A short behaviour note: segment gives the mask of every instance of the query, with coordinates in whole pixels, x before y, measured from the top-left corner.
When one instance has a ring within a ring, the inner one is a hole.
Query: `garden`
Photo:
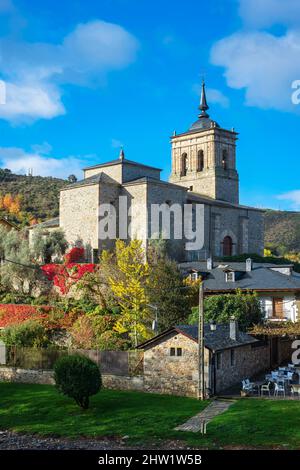
[[[125,436],[127,445],[153,445],[163,446],[166,441],[179,440],[181,447],[212,448],[217,449],[224,448],[299,449],[300,445],[300,409],[298,401],[276,400],[240,399],[230,407],[228,411],[215,418],[207,427],[207,434],[203,436],[199,433],[174,431],[175,427],[201,411],[208,403],[189,398],[153,394],[128,391],[102,390],[92,397],[89,409],[84,410],[76,405],[75,401],[59,393],[53,386],[5,383],[0,383],[0,428],[4,429],[34,435],[76,438],[87,437],[112,439],[119,443]]]

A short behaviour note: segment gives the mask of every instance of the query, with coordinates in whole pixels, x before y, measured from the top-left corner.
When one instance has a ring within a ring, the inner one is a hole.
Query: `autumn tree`
[[[109,280],[110,288],[115,298],[121,309],[121,313],[120,318],[115,327],[118,332],[128,333],[135,347],[140,342],[150,337],[151,333],[150,327],[152,315],[151,309],[149,306],[150,301],[148,291],[149,265],[145,258],[145,253],[140,240],[133,240],[128,244],[121,240],[116,240],[115,265],[115,270],[112,271]],[[104,254],[104,257],[108,255]]]

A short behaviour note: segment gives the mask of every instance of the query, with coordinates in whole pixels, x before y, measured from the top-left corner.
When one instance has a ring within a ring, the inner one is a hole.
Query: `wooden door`
[[[273,298],[273,318],[279,318],[279,319],[284,317],[283,304],[283,298],[275,298],[277,297]]]

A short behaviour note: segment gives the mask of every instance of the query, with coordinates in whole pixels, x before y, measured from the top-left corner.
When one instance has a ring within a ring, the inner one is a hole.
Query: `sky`
[[[122,145],[127,158],[162,168],[164,180],[170,176],[170,137],[175,129],[178,133],[186,131],[197,118],[201,79],[205,77],[210,116],[224,128],[234,128],[239,134],[237,145],[237,161],[240,178],[240,199],[243,204],[286,210],[300,210],[300,153],[299,149],[300,119],[300,40],[300,0],[188,0],[184,2],[177,0],[97,0],[0,0],[0,166],[22,174],[32,167],[34,175],[66,177],[71,174],[82,177],[81,167],[117,158]]]

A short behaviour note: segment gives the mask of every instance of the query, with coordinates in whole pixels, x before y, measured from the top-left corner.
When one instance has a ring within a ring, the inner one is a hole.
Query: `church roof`
[[[158,171],[162,171],[162,169],[147,165],[137,162],[124,158],[118,158],[107,162],[83,168],[84,171],[94,169],[101,168],[114,165],[123,164],[132,165],[141,167],[150,168]]]
[[[119,183],[110,177],[106,174],[102,172],[99,172],[99,173],[78,181],[63,188],[60,190],[62,191],[79,187],[84,186],[92,185],[95,184],[99,184],[100,182],[104,183],[111,184],[119,185]]]

